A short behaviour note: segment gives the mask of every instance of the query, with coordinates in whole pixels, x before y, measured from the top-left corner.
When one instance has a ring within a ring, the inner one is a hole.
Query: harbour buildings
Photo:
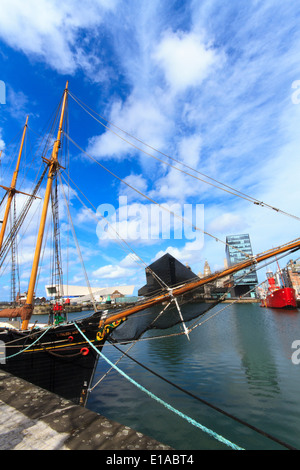
[[[138,290],[138,296],[148,296],[156,294],[161,288],[162,282],[171,287],[183,282],[197,278],[196,274],[192,272],[189,266],[184,265],[170,254],[168,252],[150,265],[145,269],[147,284]]]
[[[249,256],[253,256],[253,253],[249,234],[238,234],[234,235],[226,236],[226,258],[229,267],[245,259]],[[232,296],[237,297],[243,296],[248,297],[255,297],[255,287],[258,282],[256,270],[252,268],[247,268],[237,273],[232,276]]]
[[[290,287],[295,289],[297,299],[300,299],[300,262],[299,260],[293,261],[295,260],[290,260],[287,264],[285,268],[281,271],[284,284],[286,287]]]
[[[51,299],[54,299],[62,297],[63,299],[69,298],[71,304],[75,302],[91,302],[93,297],[96,302],[102,302],[111,301],[115,299],[122,298],[128,296],[132,296],[135,286],[133,285],[127,285],[108,287],[93,287],[81,286],[63,285],[59,287],[52,285],[46,285],[45,288],[46,292],[46,296]]]

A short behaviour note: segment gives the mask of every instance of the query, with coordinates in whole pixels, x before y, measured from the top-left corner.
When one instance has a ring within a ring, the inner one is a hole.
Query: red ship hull
[[[266,299],[264,301],[265,306],[271,308],[297,308],[296,297],[295,289],[286,287],[284,288],[280,288],[274,291],[267,295]]]

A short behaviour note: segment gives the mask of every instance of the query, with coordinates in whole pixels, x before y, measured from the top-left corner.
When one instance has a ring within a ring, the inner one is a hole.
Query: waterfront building
[[[211,275],[211,270],[207,260],[206,259],[204,266],[204,277]]]
[[[228,293],[228,285],[230,280],[229,275],[220,279],[218,279],[207,284],[202,288],[204,292],[204,298],[209,299],[217,299],[223,296]],[[201,271],[198,273],[198,277],[201,278],[211,275],[211,269],[209,264],[206,259],[204,266],[203,275]],[[227,260],[224,260],[224,267],[227,268]]]
[[[245,259],[249,256],[253,256],[253,253],[249,234],[238,234],[236,235],[231,235],[226,237],[226,254],[227,262],[229,267]],[[256,270],[253,268],[248,268],[233,275],[232,278],[233,284],[232,295],[236,297],[244,296],[249,297],[255,297],[256,295],[254,289],[258,282]]]
[[[47,297],[51,299],[55,299],[61,297],[65,299],[69,298],[71,303],[76,302],[91,302],[92,296],[96,302],[105,302],[109,300],[113,300],[120,297],[132,296],[135,286],[133,285],[127,285],[107,287],[93,287],[70,285],[63,285],[59,287],[52,285],[46,285],[45,288]]]
[[[197,278],[196,274],[192,272],[189,266],[183,264],[171,255],[167,253],[161,257],[146,268],[145,271],[147,284],[140,288],[138,291],[138,296],[146,296],[153,295],[161,289],[161,280],[168,286],[171,287],[183,282]],[[153,275],[154,272],[156,276]]]
[[[300,262],[296,261],[290,260],[282,271],[283,280],[284,284],[286,287],[290,287],[295,289],[297,298],[300,298]]]

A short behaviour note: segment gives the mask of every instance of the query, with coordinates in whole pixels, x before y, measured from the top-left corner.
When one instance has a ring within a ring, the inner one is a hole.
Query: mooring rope
[[[46,333],[52,326],[49,326],[35,341],[25,348],[10,356],[6,356],[5,358],[1,358],[1,362],[3,360],[9,359],[18,355],[22,353],[31,347],[39,341]]]
[[[176,409],[172,406],[160,398],[155,395],[137,382],[129,376],[117,366],[114,364],[93,345],[81,330],[75,322],[74,324],[79,332],[83,337],[97,353],[99,355],[112,367],[124,377],[128,380],[134,385],[153,399],[164,406],[169,410],[181,417],[194,426],[200,429],[211,436],[215,439],[233,449],[234,450],[245,450],[212,430],[199,423],[192,418],[188,416]]]

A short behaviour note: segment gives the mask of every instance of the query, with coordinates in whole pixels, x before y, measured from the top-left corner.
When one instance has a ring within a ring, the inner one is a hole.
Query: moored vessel
[[[158,282],[148,290],[146,298],[129,307],[115,310],[110,314],[95,309],[94,313],[86,318],[75,322],[69,322],[64,314],[58,319],[53,311],[54,322],[50,321],[47,325],[30,324],[34,306],[34,298],[47,216],[48,206],[52,206],[53,213],[55,260],[57,264],[55,275],[57,282],[61,284],[61,258],[59,252],[60,244],[56,192],[57,178],[64,169],[58,159],[63,141],[62,136],[72,141],[63,129],[65,118],[65,110],[69,92],[67,83],[61,102],[58,130],[50,158],[42,157],[45,168],[43,175],[48,175],[36,245],[25,304],[20,307],[8,308],[0,311],[0,318],[10,319],[21,318],[20,327],[6,324],[0,327],[0,367],[13,374],[64,397],[84,405],[102,347],[106,341],[119,341],[115,333],[120,332],[119,337],[127,342],[137,340],[146,330],[158,328],[166,329],[180,322],[183,326],[182,334],[188,336],[191,330],[184,323],[206,312],[195,307],[192,315],[185,313],[183,297],[200,287],[256,265],[275,256],[300,249],[300,238],[254,256],[247,256],[236,264],[201,278],[181,267],[177,275],[169,266],[157,274],[148,266],[148,272]],[[17,231],[23,219],[19,217],[6,244],[4,239],[5,229],[3,224],[2,231],[3,246],[8,246],[14,241]],[[8,193],[7,218],[12,197],[16,191],[16,177],[9,188],[5,188]],[[203,232],[218,241],[216,237]],[[3,252],[0,245],[0,259]],[[110,174],[120,179],[110,170]],[[32,194],[29,199],[34,198],[36,193]],[[180,266],[175,262],[176,269]]]
[[[262,300],[262,306],[271,308],[293,309],[297,308],[297,304],[296,295],[295,289],[288,287],[281,287],[277,285],[275,278],[272,272],[270,270],[267,274],[268,290],[266,296]]]

